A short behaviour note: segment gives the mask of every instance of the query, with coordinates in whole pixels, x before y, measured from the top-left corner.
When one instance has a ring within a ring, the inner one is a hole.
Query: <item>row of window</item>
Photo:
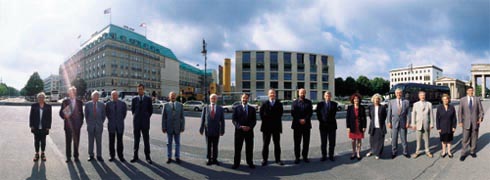
[[[431,71],[431,69],[426,69],[422,70],[413,70],[411,74],[409,71],[400,72],[392,73],[391,72],[391,76],[399,76],[413,74],[421,74],[430,73]],[[439,74],[439,72],[436,73]]]
[[[300,82],[296,83],[296,87],[293,87],[291,82],[283,82],[283,85],[284,89],[296,89],[305,88],[305,84],[304,82]],[[255,81],[256,89],[264,89],[265,87],[265,82],[263,81],[257,81],[256,83]],[[243,81],[242,84],[242,88],[245,89],[250,89],[251,87],[251,82],[249,81]],[[272,81],[274,82],[270,82],[269,88],[273,88],[278,89],[279,87],[279,85],[277,81]],[[318,87],[318,83],[309,83],[310,86],[308,87],[311,89],[317,89]],[[322,83],[322,89],[328,89],[328,83]]]
[[[270,63],[273,64],[277,64],[278,62],[278,52],[270,52],[269,55]],[[256,52],[256,62],[261,64],[265,64],[264,52]],[[251,59],[251,52],[242,52],[242,59],[243,63],[250,63]],[[291,64],[291,53],[287,52],[286,51],[283,55],[284,64]],[[296,53],[297,64],[304,64],[305,60],[304,54],[302,53]],[[317,55],[311,54],[310,54],[308,59],[310,63],[310,65],[314,65],[317,64],[316,61]],[[321,56],[321,63],[324,65],[328,65],[328,56]]]
[[[242,75],[242,80],[251,80],[251,73],[249,72],[243,72]],[[256,80],[265,80],[265,73],[261,72],[257,72],[256,75]],[[279,80],[279,75],[277,72],[268,73],[270,74],[270,80]],[[284,80],[292,80],[292,73],[284,73]],[[304,81],[305,79],[305,74],[303,74],[299,73],[298,75],[297,73],[297,80],[300,81]],[[318,79],[318,78],[317,74],[310,74],[310,81],[317,81]],[[321,81],[328,81],[328,75],[322,75],[321,78],[322,78]]]
[[[429,75],[425,75],[427,76],[416,76],[408,77],[396,78],[392,78],[391,81],[394,82],[412,81],[429,81],[431,80]],[[436,79],[438,78],[437,76]]]

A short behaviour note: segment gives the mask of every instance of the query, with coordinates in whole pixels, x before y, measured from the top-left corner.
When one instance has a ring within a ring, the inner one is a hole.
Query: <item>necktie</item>
[[[423,103],[423,107],[422,111],[425,111],[426,105],[425,100]]]
[[[243,105],[244,111],[246,115],[247,117],[248,115],[248,110],[246,105]]]
[[[472,98],[471,96],[470,98],[469,105],[469,109],[472,110],[473,103]]]
[[[175,102],[172,102],[172,110],[175,111]]]
[[[270,104],[272,106],[274,106],[274,101],[272,100]]]
[[[211,111],[211,118],[214,119],[215,115],[214,104],[212,104]]]
[[[94,114],[94,118],[98,117],[97,116],[96,103],[94,103],[93,106]]]
[[[328,102],[326,103],[327,113],[330,107],[330,102]]]
[[[402,105],[401,104],[401,100],[400,99],[396,100],[398,101],[398,115],[402,114],[401,113],[401,109]]]

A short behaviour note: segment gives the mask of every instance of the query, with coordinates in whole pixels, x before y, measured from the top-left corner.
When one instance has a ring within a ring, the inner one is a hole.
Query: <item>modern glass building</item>
[[[329,90],[334,96],[334,76],[335,72],[333,56],[302,52],[258,50],[245,50],[241,51],[236,51],[236,59],[235,63],[236,73],[236,91],[250,92],[253,99],[259,96],[266,96],[268,89],[272,88],[276,89],[277,93],[279,99],[284,99],[291,100],[297,97],[297,90],[301,88],[305,88],[307,92],[307,98],[314,100],[321,100],[323,92]]]
[[[145,85],[148,94],[154,93],[158,96],[167,96],[170,91],[179,92],[183,86],[190,86],[199,87],[204,85],[202,83],[204,71],[189,65],[179,60],[171,50],[148,39],[144,36],[135,32],[130,28],[118,26],[111,24],[101,30],[95,33],[86,41],[81,45],[81,49],[63,63],[60,67],[59,72],[61,79],[62,90],[66,91],[71,81],[77,78],[83,78],[87,83],[87,88],[89,91],[98,90],[104,90],[109,91],[113,89],[120,91],[136,91],[136,86],[140,83]]]

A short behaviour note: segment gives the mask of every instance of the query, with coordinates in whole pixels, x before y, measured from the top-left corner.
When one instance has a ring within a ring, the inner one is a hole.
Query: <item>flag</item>
[[[81,34],[80,33],[77,37],[77,39],[80,39],[81,38]]]
[[[141,22],[140,27],[146,28],[146,23],[142,23]]]
[[[104,14],[110,14],[111,12],[111,8],[106,9],[104,10]]]

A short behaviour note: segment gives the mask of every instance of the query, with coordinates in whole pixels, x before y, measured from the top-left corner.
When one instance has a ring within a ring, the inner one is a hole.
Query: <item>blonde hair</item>
[[[376,98],[380,99],[380,102],[382,100],[382,96],[378,93],[377,93],[373,95],[371,99],[371,103],[372,101],[374,104],[375,100],[376,99],[378,99]]]
[[[44,99],[46,96],[44,92],[39,92],[41,93],[38,93],[36,97],[39,98],[40,98],[41,95]]]

